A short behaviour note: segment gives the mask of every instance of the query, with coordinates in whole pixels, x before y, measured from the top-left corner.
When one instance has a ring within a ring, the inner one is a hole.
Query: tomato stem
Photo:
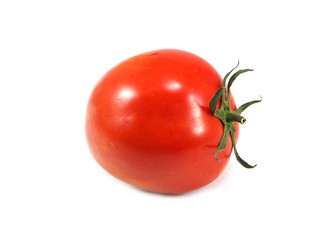
[[[226,115],[226,121],[230,123],[231,122],[238,122],[242,124],[244,124],[246,122],[246,118],[245,118],[238,114],[233,112],[227,112]]]
[[[237,64],[231,71],[227,73],[222,82],[222,87],[218,89],[214,96],[209,103],[209,107],[213,115],[220,119],[224,126],[224,132],[218,149],[215,153],[215,156],[218,161],[222,161],[218,157],[218,153],[224,150],[226,146],[229,135],[231,136],[231,140],[233,145],[235,155],[237,160],[240,164],[246,168],[254,168],[256,165],[253,166],[244,161],[239,155],[236,146],[235,138],[234,134],[236,130],[235,125],[234,127],[234,122],[238,122],[242,124],[246,123],[246,118],[242,117],[240,114],[248,107],[255,103],[261,102],[262,98],[259,100],[255,100],[244,104],[234,111],[231,110],[231,91],[230,89],[233,83],[240,74],[250,71],[254,71],[251,69],[246,69],[240,70],[233,74],[230,78],[226,89],[226,82],[228,77],[232,72],[232,71],[239,66],[239,60]],[[220,108],[217,108],[220,98],[221,100],[221,104]]]

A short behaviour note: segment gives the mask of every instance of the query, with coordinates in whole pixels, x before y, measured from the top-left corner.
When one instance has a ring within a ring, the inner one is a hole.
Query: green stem
[[[209,104],[209,107],[212,113],[214,114],[214,113],[216,109],[216,107],[221,96],[222,92],[223,89],[221,88],[219,88],[216,93],[214,97],[211,100]]]
[[[230,135],[234,150],[236,158],[240,164],[246,168],[253,168],[257,165],[250,165],[241,158],[238,153],[236,146],[235,138],[234,133],[236,130],[234,123],[237,122],[243,124],[246,122],[246,118],[242,117],[240,114],[248,107],[255,103],[261,102],[262,99],[249,102],[242,105],[236,110],[234,111],[231,110],[231,93],[230,89],[233,83],[240,74],[253,70],[251,69],[246,69],[240,70],[233,74],[229,80],[226,89],[226,81],[231,72],[239,65],[239,61],[237,66],[227,73],[222,82],[222,87],[218,89],[216,93],[209,103],[209,107],[212,114],[220,119],[224,126],[224,130],[223,135],[218,148],[215,154],[216,160],[221,161],[218,157],[218,153],[224,150],[226,146],[228,139]],[[219,109],[217,108],[220,98],[221,100],[221,105]]]
[[[253,166],[249,164],[241,158],[237,151],[236,145],[235,141],[234,132],[231,132],[231,137],[234,148],[234,152],[237,160],[243,167],[248,168],[253,168],[257,166],[255,165],[253,165]]]
[[[242,105],[235,111],[236,113],[241,114],[245,109],[253,104],[258,103],[262,101],[262,98],[260,97],[261,98],[260,100],[256,100],[246,103]]]
[[[229,112],[227,113],[226,114],[226,121],[230,123],[233,122],[240,122],[238,123],[244,124],[246,122],[246,118],[245,118],[238,114],[233,112]]]

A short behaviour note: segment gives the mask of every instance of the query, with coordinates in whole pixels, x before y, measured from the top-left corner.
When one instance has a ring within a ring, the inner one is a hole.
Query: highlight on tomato
[[[243,124],[247,121],[242,115],[243,111],[252,104],[260,102],[261,99],[246,103],[237,108],[231,92],[231,86],[239,75],[253,70],[249,69],[240,70],[231,75],[238,65],[234,68],[222,79],[218,73],[208,62],[196,55],[186,51],[171,49],[164,49],[144,53],[130,58],[120,63],[107,72],[94,87],[88,103],[87,110],[85,128],[88,145],[93,157],[104,169],[115,177],[125,182],[147,191],[170,194],[181,194],[205,186],[214,180],[222,173],[228,162],[233,148],[237,160],[243,167],[250,168],[256,167],[247,163],[240,157],[236,148],[236,144],[239,134],[239,124]]]

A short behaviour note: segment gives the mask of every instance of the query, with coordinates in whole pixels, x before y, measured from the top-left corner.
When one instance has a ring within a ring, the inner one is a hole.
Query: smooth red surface
[[[230,135],[225,150],[219,153],[220,163],[215,158],[214,153],[218,148],[223,132],[223,126],[219,119],[212,115],[208,106],[211,99],[221,85],[221,77],[211,65],[201,58],[188,52],[177,50],[168,49],[144,53],[128,59],[119,64],[106,73],[94,88],[88,103],[86,122],[86,134],[89,147],[93,156],[100,165],[112,175],[128,183],[148,191],[175,194],[182,193],[196,189],[209,183],[218,177],[228,162],[232,149]],[[239,132],[238,124],[236,124],[236,140]],[[235,110],[235,105],[232,97],[232,106]]]

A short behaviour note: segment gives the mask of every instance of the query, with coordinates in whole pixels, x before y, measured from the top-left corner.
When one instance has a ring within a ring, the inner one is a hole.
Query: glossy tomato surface
[[[218,155],[222,162],[216,161],[214,153],[218,147],[223,134],[223,123],[209,111],[209,103],[216,92],[221,86],[222,79],[215,69],[207,62],[194,54],[180,50],[166,49],[144,53],[125,60],[107,72],[97,84],[93,90],[88,103],[86,121],[86,136],[91,153],[98,163],[107,171],[118,179],[148,191],[161,193],[178,194],[190,191],[201,187],[211,182],[219,176],[225,167],[231,154],[232,146],[230,136],[227,143],[227,147]],[[236,123],[236,140],[239,133],[239,127]],[[231,106],[235,110],[235,104],[232,97]]]

